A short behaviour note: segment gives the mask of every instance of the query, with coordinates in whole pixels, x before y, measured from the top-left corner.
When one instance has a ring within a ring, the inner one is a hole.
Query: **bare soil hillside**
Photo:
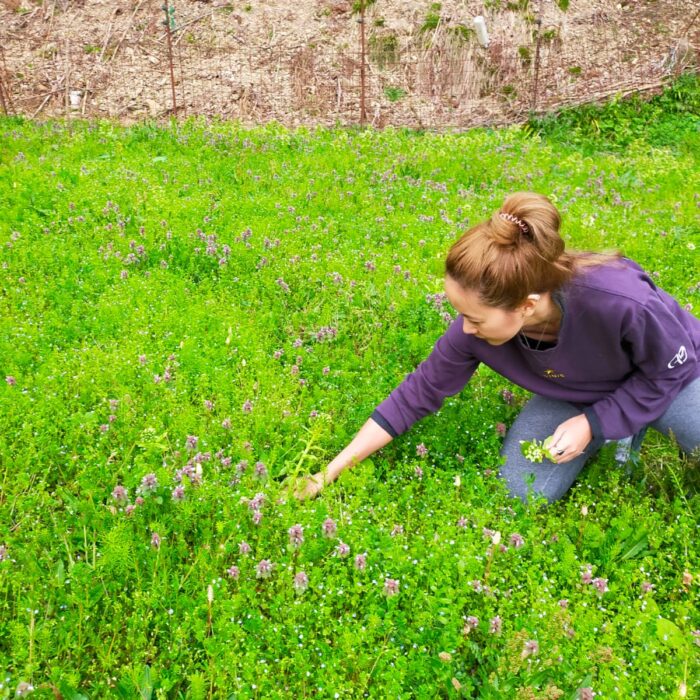
[[[171,31],[166,31],[163,0],[0,0],[0,92],[7,110],[28,115],[106,117],[128,122],[164,116],[202,114],[259,123],[274,120],[290,125],[357,123],[361,115],[373,125],[458,126],[515,121],[532,109],[543,110],[641,89],[657,89],[667,78],[697,61],[700,0],[573,0],[564,12],[555,1],[501,0],[378,0],[368,11],[362,26],[350,0],[250,0],[244,1],[172,0]],[[474,31],[473,17],[483,15],[490,35],[489,47],[481,46]]]

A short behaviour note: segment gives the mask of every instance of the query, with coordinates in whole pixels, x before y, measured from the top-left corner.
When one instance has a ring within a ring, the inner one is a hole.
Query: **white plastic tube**
[[[487,29],[485,21],[483,16],[476,16],[473,20],[478,40],[482,47],[488,47],[489,43],[489,38]]]

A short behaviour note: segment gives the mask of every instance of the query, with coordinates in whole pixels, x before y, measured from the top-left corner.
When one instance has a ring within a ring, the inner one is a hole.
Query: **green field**
[[[442,291],[443,257],[461,231],[488,216],[511,191],[530,190],[548,195],[562,211],[566,243],[575,249],[618,250],[640,262],[682,304],[700,313],[700,83],[687,76],[649,104],[636,101],[574,111],[519,127],[440,134],[406,131],[253,129],[194,121],[163,127],[0,119],[0,699],[31,693],[36,698],[448,698],[515,699],[644,698],[700,697],[700,496],[697,464],[680,456],[671,441],[651,432],[628,470],[617,465],[611,444],[587,467],[567,497],[549,507],[510,499],[497,477],[501,424],[509,425],[528,396],[483,366],[463,393],[307,503],[285,498],[283,478],[318,471],[342,448],[391,390],[428,354],[448,321],[432,295]]]

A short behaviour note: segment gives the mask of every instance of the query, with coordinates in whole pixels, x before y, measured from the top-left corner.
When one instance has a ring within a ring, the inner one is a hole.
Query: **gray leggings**
[[[547,399],[536,395],[525,406],[506,435],[501,453],[507,459],[500,469],[500,474],[512,496],[520,498],[523,502],[527,501],[528,486],[524,478],[534,473],[535,479],[532,487],[536,493],[541,494],[550,502],[560,499],[569,489],[588,460],[598,452],[604,441],[593,440],[582,455],[564,464],[555,464],[545,459],[542,463],[536,464],[525,460],[520,451],[520,441],[542,440],[551,435],[559,424],[581,413],[579,409],[566,402]],[[664,434],[672,433],[682,450],[688,455],[700,447],[700,379],[696,379],[682,390],[664,414],[649,426]]]

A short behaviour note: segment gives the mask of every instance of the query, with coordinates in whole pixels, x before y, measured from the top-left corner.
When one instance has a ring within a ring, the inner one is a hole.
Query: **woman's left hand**
[[[588,420],[584,414],[580,414],[560,424],[553,433],[549,446],[549,450],[554,457],[557,464],[568,462],[582,454],[592,439],[592,432]]]

